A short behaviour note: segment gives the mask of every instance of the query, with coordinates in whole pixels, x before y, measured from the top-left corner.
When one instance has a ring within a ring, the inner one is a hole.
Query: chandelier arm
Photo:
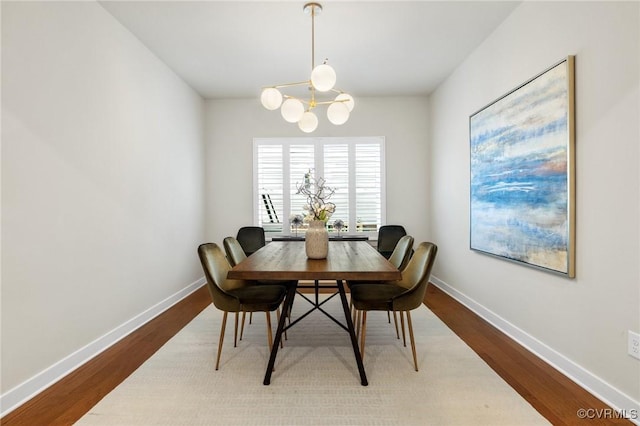
[[[306,85],[310,85],[312,81],[308,80],[307,81],[279,84],[280,85],[267,86],[263,87],[263,89],[270,88],[277,88],[275,89],[281,88],[297,86]]]
[[[311,102],[307,100],[294,96],[292,96],[284,94],[283,97],[286,99],[294,99],[299,101],[304,104],[309,105],[311,104]]]
[[[349,101],[346,99],[342,99],[344,100],[334,100],[322,101],[318,101],[317,100],[316,105],[330,105],[336,103],[344,103]]]

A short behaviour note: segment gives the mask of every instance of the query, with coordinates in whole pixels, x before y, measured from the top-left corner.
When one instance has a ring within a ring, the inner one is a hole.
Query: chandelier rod
[[[312,30],[311,41],[312,47],[311,51],[312,55],[311,60],[311,69],[312,71],[315,67],[315,5],[311,5],[311,16],[312,24],[311,28]]]
[[[311,19],[312,23],[311,28],[311,45],[311,70],[313,71],[315,67],[315,20],[316,8],[323,8],[317,3],[309,3],[308,5],[311,9]],[[308,103],[308,107],[307,111],[311,111],[312,109],[316,107],[317,103],[315,99],[315,87],[310,83],[311,98]]]

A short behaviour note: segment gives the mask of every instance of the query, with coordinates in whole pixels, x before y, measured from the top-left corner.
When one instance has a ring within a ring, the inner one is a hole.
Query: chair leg
[[[292,313],[293,305],[295,301],[295,295],[294,293],[294,298],[292,299],[291,304],[287,313],[287,317],[288,317],[289,324],[291,323],[291,319]],[[284,302],[283,303],[284,305]]]
[[[224,311],[219,340],[217,355],[215,370],[219,370],[219,363],[223,344],[226,325],[227,317],[228,312]]]
[[[279,324],[281,313],[279,306],[276,311],[277,319],[277,323]],[[281,339],[280,342],[280,348],[283,348],[283,341],[284,339]],[[285,335],[285,340],[286,338],[286,331],[284,333]],[[270,325],[269,328],[271,329]]]
[[[405,348],[406,346],[406,337],[405,333],[404,316],[403,311],[399,311],[401,326],[402,330],[403,344]]]
[[[235,315],[234,337],[234,347],[237,347],[238,333],[239,316],[239,312],[236,312]]]
[[[266,310],[267,328],[267,332],[268,342],[269,352],[271,352],[272,348],[273,337],[272,336],[271,321],[270,312]]]
[[[244,327],[245,325],[246,311],[243,311],[241,323],[241,327],[239,340],[242,340],[243,336]]]
[[[412,351],[414,362],[415,369],[416,373],[418,371],[418,367],[416,350],[414,336],[412,325],[410,311],[406,311],[407,316],[407,320],[410,337]]]
[[[365,346],[366,332],[366,327],[367,311],[362,311],[362,321],[361,319],[362,325],[361,346],[360,353],[361,351],[361,357],[363,361],[364,359],[365,352],[364,350]],[[358,311],[359,315],[361,311]]]
[[[398,324],[397,317],[397,313],[394,309],[393,314],[394,323],[397,337],[397,339],[400,339]]]
[[[249,320],[249,324],[252,324],[252,312],[250,312]]]
[[[388,321],[389,325],[391,323],[390,316],[390,312],[391,311],[387,310]]]
[[[355,325],[355,331],[356,339],[358,339],[360,335],[361,325],[361,320],[362,312],[359,310],[355,310],[355,319],[352,321]]]

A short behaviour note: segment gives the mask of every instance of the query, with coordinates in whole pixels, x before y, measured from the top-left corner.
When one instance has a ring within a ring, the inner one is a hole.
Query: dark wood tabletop
[[[257,279],[288,280],[369,280],[384,281],[401,279],[401,273],[372,247],[367,241],[334,241],[329,244],[328,258],[320,260],[313,260],[306,257],[304,242],[294,241],[287,242],[271,242],[231,269],[228,274],[228,278],[253,280]]]
[[[344,234],[339,235],[329,235],[329,241],[367,241],[369,240],[368,236],[362,235]],[[279,236],[275,236],[271,237],[271,241],[304,241],[305,237],[301,235],[300,236],[283,235]]]

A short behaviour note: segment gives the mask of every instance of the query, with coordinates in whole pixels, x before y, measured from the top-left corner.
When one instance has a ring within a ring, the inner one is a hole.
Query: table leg
[[[342,280],[337,280],[337,283],[348,329],[353,349],[361,380],[361,386],[367,386],[368,382],[364,368],[361,354],[358,345],[354,327],[351,317],[351,315],[346,296],[346,294]]]
[[[269,385],[277,354],[278,348],[280,344],[285,325],[287,315],[281,315],[279,321],[268,364],[263,383],[265,385]],[[290,285],[288,288],[283,309],[284,312],[290,312],[296,292],[296,286]]]

